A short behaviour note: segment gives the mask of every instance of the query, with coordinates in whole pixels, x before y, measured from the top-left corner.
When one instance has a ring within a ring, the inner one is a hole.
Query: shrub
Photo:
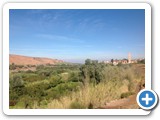
[[[13,63],[9,65],[9,70],[15,70],[16,69],[16,65]]]
[[[136,94],[132,92],[125,92],[127,93],[123,93],[121,94],[121,98],[126,98],[130,96],[131,95]]]
[[[15,106],[19,97],[17,93],[12,91],[11,89],[9,92],[9,105],[11,106]]]
[[[71,103],[69,108],[72,109],[86,109],[86,106],[85,106],[79,102],[75,101]]]
[[[44,106],[44,107],[48,105],[48,101],[47,100],[44,100],[40,101],[40,106]]]
[[[66,82],[68,83],[63,83],[59,84],[54,87],[53,87],[47,91],[46,92],[48,100],[50,98],[57,99],[61,97],[62,96],[70,95],[68,94],[74,91],[77,91],[81,86],[82,84],[79,82]]]
[[[38,74],[43,77],[49,77],[51,75],[51,71],[49,70],[39,70]]]
[[[17,65],[17,67],[22,68],[25,66],[23,65]]]
[[[47,83],[42,82],[40,83],[34,84],[26,87],[26,90],[27,94],[33,98],[41,99],[43,97],[47,95],[45,92],[45,90],[47,90],[49,86],[49,84]]]
[[[34,101],[30,96],[26,95],[22,96],[21,97],[16,105],[16,107],[21,108],[26,108],[24,109],[33,108],[33,105]]]
[[[44,69],[45,66],[43,65],[38,65],[36,68],[36,70]]]
[[[31,70],[27,70],[26,73],[35,73]]]
[[[9,100],[9,106],[14,106],[18,103],[17,102],[16,100]]]
[[[41,81],[42,80],[46,78],[38,75],[39,74],[31,73],[27,73],[22,75],[24,81],[29,82]]]
[[[68,79],[70,81],[74,82],[78,82],[79,80],[79,74],[74,72],[70,73],[70,75]]]
[[[11,88],[14,87],[12,88],[17,87],[23,87],[24,86],[24,82],[21,75],[17,74],[16,75],[12,75],[14,76],[10,79],[10,86]]]

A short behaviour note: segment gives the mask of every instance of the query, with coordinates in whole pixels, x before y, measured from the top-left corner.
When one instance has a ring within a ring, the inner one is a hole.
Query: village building
[[[103,63],[107,64],[111,64],[110,63],[114,65],[123,64],[129,64],[134,63],[138,63],[138,59],[136,59],[132,60],[132,58],[131,53],[128,53],[128,59],[123,58],[125,59],[114,59],[116,60],[112,59],[111,61],[105,60],[107,61],[103,61]]]
[[[103,63],[108,64],[111,62],[107,60],[106,60],[104,61],[103,62]]]
[[[128,53],[128,63],[131,63],[131,53]]]
[[[126,59],[124,59],[120,62],[123,64],[127,64],[128,62],[128,60]]]

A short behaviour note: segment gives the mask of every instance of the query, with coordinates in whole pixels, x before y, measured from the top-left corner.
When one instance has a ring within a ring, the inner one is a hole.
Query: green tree
[[[12,79],[10,79],[10,86],[11,88],[14,87],[12,88],[17,87],[23,87],[24,86],[24,82],[22,78],[22,76],[17,74],[18,75],[14,75]]]
[[[102,72],[104,68],[104,64],[97,63],[99,62],[97,60],[91,61],[93,60],[88,60],[87,58],[86,62],[87,60],[87,66],[86,64],[84,65],[80,68],[82,77],[82,81],[84,84],[85,85],[89,84],[90,83],[97,84],[101,82],[99,81],[102,81],[104,77],[103,72]],[[92,64],[89,63],[93,62],[92,63]]]
[[[111,59],[111,63],[113,64],[114,59]]]
[[[92,64],[94,65],[98,64],[98,60],[92,60]]]
[[[92,60],[90,59],[86,59],[85,61],[85,65],[89,65],[92,64]]]
[[[82,82],[84,85],[85,87],[89,82],[90,78],[88,70],[87,66],[88,68],[88,65],[84,65],[79,69],[81,70]]]

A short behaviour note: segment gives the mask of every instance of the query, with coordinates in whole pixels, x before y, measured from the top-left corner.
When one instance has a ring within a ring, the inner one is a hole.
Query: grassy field
[[[144,64],[123,64],[115,66],[109,64],[99,63],[95,61],[90,62],[86,62],[85,64],[61,64],[54,66],[47,65],[47,66],[42,65],[36,66],[34,71],[30,70],[24,71],[16,71],[10,70],[10,77],[9,84],[10,82],[9,91],[9,95],[10,109],[54,109],[58,108],[65,109],[92,109],[97,108],[101,106],[105,106],[106,103],[115,100],[126,98],[137,93],[144,85],[144,80],[145,76],[144,69]]]

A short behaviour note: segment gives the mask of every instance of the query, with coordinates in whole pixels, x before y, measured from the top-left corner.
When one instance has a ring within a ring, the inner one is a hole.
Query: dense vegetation
[[[30,109],[37,108],[70,108],[79,109],[88,108],[90,109],[99,107],[112,100],[124,98],[136,93],[140,88],[141,84],[144,79],[144,71],[139,67],[143,64],[130,64],[120,65],[114,66],[110,64],[98,63],[98,61],[94,60],[87,59],[84,65],[78,64],[66,64],[52,65],[26,66],[29,67],[36,67],[36,70],[32,71],[33,70],[21,71],[13,71],[18,67],[26,67],[24,66],[19,66],[13,65],[15,64],[10,65],[9,96],[10,108],[32,108]]]

